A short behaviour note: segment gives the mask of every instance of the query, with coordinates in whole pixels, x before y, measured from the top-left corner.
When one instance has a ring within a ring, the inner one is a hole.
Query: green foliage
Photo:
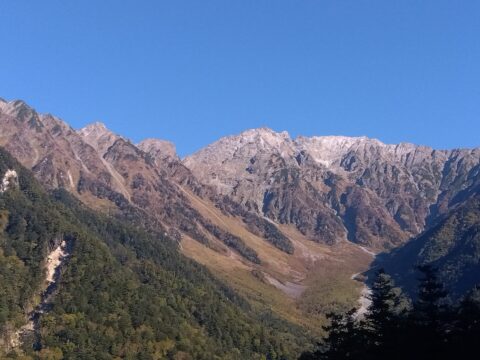
[[[244,212],[244,221],[252,232],[260,236],[265,239],[277,248],[289,254],[294,254],[294,248],[293,244],[290,239],[280,232],[276,225],[273,224],[267,220],[263,219],[256,215],[252,213],[248,212]]]
[[[151,229],[147,232],[128,221],[120,221],[93,212],[65,191],[59,190],[50,195],[46,194],[33,178],[31,173],[25,170],[5,152],[0,149],[0,174],[10,168],[16,169],[19,174],[19,188],[10,190],[0,195],[0,290],[0,330],[5,337],[8,329],[17,328],[26,321],[26,313],[35,306],[45,275],[43,269],[46,256],[60,241],[66,240],[71,254],[61,272],[61,276],[52,298],[52,308],[40,317],[38,333],[38,352],[25,345],[26,354],[42,359],[211,359],[291,359],[308,340],[301,331],[270,314],[258,314],[237,294],[214,277],[202,266],[186,258],[178,252],[176,243]]]
[[[293,254],[294,250],[294,246],[290,239],[281,232],[274,224],[267,220],[260,217],[254,213],[246,210],[240,204],[233,201],[228,196],[219,197],[215,201],[220,208],[227,213],[234,214],[241,217],[251,232],[263,238],[279,249],[289,254]]]
[[[414,297],[416,280],[418,276],[418,266],[429,265],[437,269],[437,276],[445,286],[450,298],[454,300],[459,298],[480,281],[480,196],[468,200],[449,214],[444,219],[417,238],[409,242],[400,248],[380,257],[376,265],[383,267],[392,275],[397,283]]]
[[[204,222],[203,225],[207,230],[224,243],[229,247],[234,249],[241,255],[248,260],[256,264],[260,264],[261,262],[255,250],[246,245],[242,239],[230,233],[223,231],[218,227],[208,222]]]
[[[417,299],[411,307],[407,306],[404,297],[395,286],[389,275],[382,271],[378,272],[372,288],[372,303],[365,318],[357,321],[354,316],[354,310],[344,314],[329,314],[331,324],[325,329],[330,333],[315,353],[305,353],[300,356],[300,360],[329,360],[352,359],[356,360],[405,359],[450,359],[454,358],[467,359],[476,351],[480,324],[480,290],[475,288],[458,304],[447,305],[444,300],[446,294],[432,267],[422,267],[420,270],[423,275],[419,283]]]
[[[17,327],[25,321],[25,314],[33,308],[36,295],[44,279],[44,262],[49,249],[64,229],[64,224],[60,219],[60,215],[47,195],[43,193],[37,183],[31,180],[31,175],[23,169],[18,167],[18,163],[5,152],[0,151],[0,174],[4,174],[9,169],[18,169],[19,183],[20,188],[13,187],[0,195],[0,331],[4,333],[9,332],[12,327]]]

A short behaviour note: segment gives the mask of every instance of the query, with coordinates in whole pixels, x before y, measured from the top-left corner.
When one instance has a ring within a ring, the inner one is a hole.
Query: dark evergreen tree
[[[416,348],[419,358],[429,358],[430,355],[440,359],[444,354],[448,347],[449,327],[447,319],[449,314],[445,302],[445,298],[447,293],[438,279],[434,268],[429,265],[418,267],[422,275],[419,279],[418,293],[410,319],[409,343]]]
[[[419,284],[418,297],[414,304],[415,313],[418,324],[429,326],[436,323],[441,319],[444,302],[447,293],[438,279],[435,270],[429,265],[424,266],[420,266],[419,269],[423,276],[418,280],[420,280]]]
[[[372,287],[372,302],[368,312],[363,320],[355,321],[354,311],[344,314],[330,315],[331,324],[325,328],[329,333],[317,352],[301,354],[300,360],[337,360],[341,359],[364,360],[385,360],[406,359],[413,360],[474,359],[477,351],[480,334],[480,287],[473,288],[460,304],[454,305],[446,302],[446,292],[437,278],[435,270],[431,267],[423,267],[419,269],[424,275],[420,278],[418,296],[412,308],[387,274],[382,270],[378,272]]]
[[[370,352],[375,359],[381,359],[385,357],[391,359],[400,358],[399,348],[398,344],[402,341],[404,326],[403,319],[408,307],[408,302],[402,293],[400,289],[396,287],[392,278],[382,269],[377,272],[372,287],[371,304],[365,317],[363,324],[364,331],[367,333],[364,337]]]
[[[458,311],[458,319],[457,328],[455,332],[454,343],[452,347],[456,349],[458,354],[460,355],[459,358],[468,358],[469,354],[477,353],[478,349],[478,341],[480,338],[480,288],[478,285],[470,291],[460,304]]]
[[[330,359],[334,360],[349,359],[358,359],[360,354],[364,353],[364,349],[363,347],[365,343],[360,341],[362,337],[361,330],[359,327],[359,323],[355,320],[356,309],[353,309],[344,314],[330,313],[326,315],[330,322],[331,323],[323,328],[329,334],[322,344],[319,344],[319,349],[313,353],[303,353],[300,359],[303,360],[311,360]]]

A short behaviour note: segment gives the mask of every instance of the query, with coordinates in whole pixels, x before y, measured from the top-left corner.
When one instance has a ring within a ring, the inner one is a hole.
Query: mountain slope
[[[77,132],[59,119],[51,115],[40,115],[20,100],[10,102],[0,102],[0,122],[3,131],[0,139],[0,143],[26,166],[32,169],[38,179],[49,188],[65,188],[92,207],[128,218],[134,218],[153,228],[162,228],[173,233],[182,232],[207,245],[211,242],[208,237],[213,237],[239,253],[246,258],[256,263],[260,262],[256,253],[238,238],[227,232],[213,228],[208,219],[203,218],[192,208],[177,184],[168,177],[165,171],[156,167],[152,158],[125,139],[108,131],[102,124],[94,124]]]
[[[475,286],[480,284],[480,198],[476,196],[450,212],[444,219],[418,237],[403,246],[384,256],[380,257],[375,265],[383,267],[395,278],[396,282],[404,287],[413,295],[416,285],[416,281],[419,276],[418,266],[429,265],[438,270],[439,276],[448,291],[450,297],[454,299],[464,294]]]
[[[50,115],[39,114],[22,102],[14,101],[0,105],[0,123],[7,131],[3,132],[0,141],[28,167],[35,171],[35,176],[48,187],[66,189],[90,207],[111,215],[122,221],[141,226],[150,232],[164,232],[181,243],[180,251],[210,268],[218,278],[229,283],[259,309],[271,309],[285,318],[315,330],[325,320],[322,312],[309,313],[314,298],[325,306],[349,307],[355,303],[359,284],[350,279],[352,273],[365,270],[371,258],[357,247],[342,242],[333,247],[312,243],[295,229],[282,227],[264,216],[251,211],[227,196],[218,193],[215,188],[201,183],[174,154],[171,144],[156,140],[148,140],[136,146],[126,139],[111,132],[98,122],[76,132],[61,120]],[[346,295],[336,300],[334,288],[322,289],[321,283],[342,278]],[[328,279],[320,278],[319,273],[330,274]],[[348,267],[342,266],[343,261],[350,262]],[[309,300],[302,301],[304,291]],[[35,158],[26,155],[30,153],[36,153]],[[67,173],[67,182],[58,181],[64,178]],[[300,300],[306,306],[299,306]]]
[[[0,284],[2,296],[0,325],[4,343],[8,343],[13,331],[26,321],[29,312],[38,300],[37,294],[44,279],[45,260],[47,252],[63,239],[69,243],[70,256],[63,268],[49,307],[36,321],[34,339],[24,337],[24,350],[34,355],[27,341],[34,341],[35,347],[45,356],[58,356],[71,359],[89,358],[106,359],[135,357],[162,358],[175,355],[193,359],[260,358],[264,355],[293,358],[301,338],[300,334],[290,335],[287,324],[272,317],[260,316],[231,290],[215,280],[205,268],[185,258],[177,252],[175,243],[157,234],[148,234],[144,231],[93,212],[63,190],[56,191],[53,197],[47,195],[28,172],[6,152],[0,149],[0,171],[2,175],[13,169],[18,175],[18,183],[13,183],[0,194],[0,210],[2,222],[0,262],[3,280]]]
[[[0,102],[0,145],[5,145],[48,189],[64,189],[88,206],[125,224],[140,227],[153,236],[170,237],[179,244],[179,251],[211,270],[215,277],[242,295],[257,312],[272,312],[277,316],[315,332],[325,323],[325,313],[332,310],[346,310],[357,304],[362,286],[355,275],[366,271],[376,252],[399,246],[439,221],[445,214],[475,196],[479,189],[480,149],[445,151],[407,144],[387,145],[373,138],[317,137],[291,139],[287,133],[277,133],[269,129],[253,129],[239,135],[224,138],[182,161],[176,156],[173,144],[161,140],[149,139],[135,145],[125,138],[111,132],[102,124],[96,123],[76,131],[55,116],[39,114],[21,101]]]
[[[375,139],[339,137],[334,136],[291,139],[286,132],[278,133],[266,128],[245,131],[239,135],[223,138],[185,159],[184,163],[200,181],[231,197],[248,209],[279,223],[295,225],[303,234],[316,241],[331,243],[344,239],[379,249],[397,246],[424,230],[436,217],[446,212],[463,195],[468,196],[478,184],[480,165],[480,149],[443,151],[410,144],[386,145]]]

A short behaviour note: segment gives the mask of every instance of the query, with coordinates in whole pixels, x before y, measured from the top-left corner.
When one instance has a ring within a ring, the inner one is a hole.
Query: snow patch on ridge
[[[306,151],[311,156],[314,161],[328,168],[336,164],[338,165],[341,160],[349,151],[369,143],[378,146],[386,146],[378,140],[365,137],[328,136],[317,136],[309,137],[299,136],[294,141],[298,151]]]

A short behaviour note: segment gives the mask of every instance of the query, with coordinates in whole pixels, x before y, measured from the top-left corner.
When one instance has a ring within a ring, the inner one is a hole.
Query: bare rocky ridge
[[[173,160],[179,160],[178,155],[177,157],[176,149],[174,144],[168,141],[157,139],[146,139],[139,143],[137,147],[146,153],[150,154],[155,158],[166,160],[170,159]]]
[[[316,241],[331,243],[344,239],[375,248],[388,248],[396,246],[421,232],[429,222],[450,209],[458,199],[467,196],[477,184],[480,165],[480,149],[438,150],[411,144],[387,145],[375,139],[332,136],[291,139],[286,132],[278,133],[266,128],[245,131],[237,136],[225,137],[185,159],[184,163],[202,183],[215,187],[218,192],[229,196],[247,208],[280,223],[293,224],[304,234]]]
[[[157,231],[162,228],[174,235],[178,239],[184,234],[210,247],[217,241],[237,252],[248,260],[258,264],[260,261],[256,252],[244,244],[242,239],[214,226],[209,219],[204,217],[193,207],[181,187],[185,185],[198,191],[194,186],[200,187],[200,183],[195,183],[189,170],[179,162],[171,147],[160,141],[148,141],[143,144],[151,155],[143,151],[124,138],[113,133],[100,123],[96,123],[76,131],[55,116],[39,114],[22,101],[1,102],[0,122],[3,129],[0,144],[25,165],[33,170],[36,176],[49,188],[66,188],[89,205],[114,214],[146,224]]]
[[[266,128],[249,130],[239,135],[225,137],[183,160],[179,159],[172,144],[163,140],[149,139],[135,145],[127,139],[112,132],[99,122],[77,131],[53,115],[38,113],[22,101],[0,101],[0,144],[34,173],[47,188],[65,188],[89,206],[101,211],[158,231],[166,232],[180,243],[180,249],[188,256],[212,269],[215,273],[252,297],[271,296],[272,289],[300,303],[304,296],[312,298],[311,289],[319,279],[314,276],[329,267],[336,268],[354,288],[360,284],[350,279],[351,274],[365,271],[372,258],[358,244],[377,250],[398,246],[480,190],[480,149],[444,151],[409,144],[387,145],[373,139],[330,136],[292,139],[287,132],[278,133]],[[292,304],[287,302],[284,306],[290,310]],[[269,301],[277,301],[273,294]]]
[[[85,127],[79,130],[78,133],[82,138],[85,142],[92,146],[102,157],[108,150],[118,139],[122,139],[123,138],[108,130],[104,124],[99,122],[96,122]]]
[[[166,227],[183,232],[207,244],[210,230],[192,220],[197,218],[183,193],[186,188],[202,198],[206,198],[227,213],[242,217],[251,230],[265,218],[277,223],[294,225],[304,235],[315,241],[330,244],[345,240],[380,249],[393,247],[420,233],[428,224],[473,193],[479,184],[480,149],[444,151],[410,144],[388,145],[375,139],[336,136],[291,138],[287,132],[278,133],[266,128],[248,130],[239,135],[223,138],[181,161],[176,154],[174,145],[162,140],[148,139],[135,146],[126,139],[109,131],[102,123],[96,123],[76,131],[55,116],[39,114],[22,101],[1,101],[0,110],[2,129],[0,144],[31,169],[44,184],[51,188],[64,187],[88,201],[106,200],[118,208],[130,206],[148,211]],[[256,234],[265,233],[266,224]]]

